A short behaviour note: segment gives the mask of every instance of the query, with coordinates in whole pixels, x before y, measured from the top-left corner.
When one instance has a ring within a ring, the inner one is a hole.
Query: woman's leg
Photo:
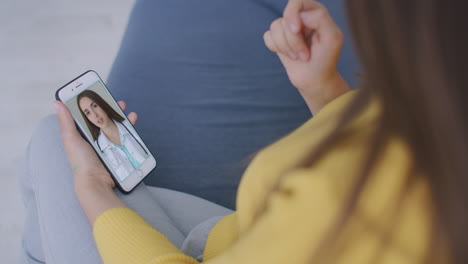
[[[51,116],[42,120],[35,131],[28,147],[23,166],[19,176],[22,188],[23,198],[27,213],[23,237],[23,248],[31,263],[101,263],[100,257],[95,246],[91,228],[75,196],[73,186],[73,178],[62,146],[58,122],[55,116]],[[117,191],[117,193],[129,207],[137,212],[158,230],[165,234],[175,245],[181,247],[185,237],[184,232],[179,231],[178,226],[191,226],[186,223],[175,225],[159,204],[154,194],[150,192],[145,185],[141,184],[130,195],[124,195]],[[203,214],[203,208],[196,212],[192,206],[189,215]],[[171,206],[172,201],[165,201],[166,208]],[[205,219],[202,217],[194,219]],[[196,225],[193,221],[191,225]]]
[[[233,211],[224,207],[198,197],[189,194],[167,189],[149,186],[147,186],[148,189],[159,203],[160,205],[165,211],[185,237],[199,224],[217,216],[224,216],[233,212]]]
[[[178,229],[182,232],[185,237],[184,243],[182,245],[181,250],[187,254],[201,261],[209,232],[216,223],[224,216],[233,212],[231,210],[201,198],[188,194],[167,189],[147,186],[147,188],[155,197],[155,198],[165,210],[168,215],[174,222]]]
[[[22,189],[23,200],[27,210],[23,238],[23,247],[30,260],[34,259],[39,263],[71,263],[75,262],[100,263],[101,261],[94,244],[91,229],[84,215],[74,194],[73,180],[64,151],[61,144],[61,136],[55,116],[50,116],[40,121],[35,131],[26,151],[19,177]]]

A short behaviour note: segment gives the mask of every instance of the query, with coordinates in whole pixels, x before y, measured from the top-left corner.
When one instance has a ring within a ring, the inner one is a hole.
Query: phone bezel
[[[156,161],[153,154],[147,149],[146,144],[143,143],[148,151],[149,157],[131,174],[123,181],[120,181],[116,175],[112,171],[106,163],[101,155],[100,151],[95,144],[92,143],[92,139],[88,138],[81,124],[75,120],[75,123],[82,137],[92,146],[99,158],[110,174],[119,189],[124,193],[130,193],[148,174],[156,168]],[[104,82],[96,72],[92,70],[88,70],[63,86],[57,90],[55,95],[56,99],[65,102],[73,98],[83,91],[87,89],[96,82],[100,82],[110,95],[114,103],[118,105],[115,99],[108,89]],[[119,112],[128,120],[126,116],[120,108],[118,107]],[[141,139],[141,137],[132,126],[133,129],[137,134]]]

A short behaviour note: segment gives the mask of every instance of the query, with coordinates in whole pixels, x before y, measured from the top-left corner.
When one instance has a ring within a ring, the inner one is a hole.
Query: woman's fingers
[[[324,5],[314,0],[290,0],[284,12],[284,18],[275,19],[269,28],[271,29],[264,34],[264,42],[271,51],[288,56],[291,60],[297,60],[308,61],[311,56],[311,49],[310,44],[312,41],[311,31],[318,34],[313,37],[322,39],[332,45],[334,44],[329,42],[341,43],[343,37],[341,32],[332,19]]]
[[[58,101],[54,101],[54,105],[59,121],[61,132],[62,138],[62,142],[73,170],[77,170],[77,164],[79,164],[81,159],[80,155],[85,147],[86,150],[86,145],[84,140],[79,133],[77,129],[73,118],[68,108],[62,102]],[[89,144],[87,147],[90,148]]]
[[[290,0],[287,5],[284,11],[283,16],[285,18],[285,22],[289,28],[292,34],[293,33],[297,34],[300,32],[302,25],[299,15],[300,11],[302,11],[303,7],[303,0]]]
[[[327,42],[332,45],[335,44],[340,44],[343,40],[343,35],[340,29],[335,23],[328,12],[325,8],[324,8],[301,12],[300,16],[304,26],[315,31],[318,35],[321,41]]]
[[[276,53],[281,53],[288,56],[291,60],[296,60],[302,57],[303,58],[307,57],[307,47],[303,38],[301,34],[297,35],[290,32],[283,18],[279,18],[271,23],[270,30],[265,33],[264,38],[265,43],[270,50]]]
[[[325,8],[323,4],[314,0],[289,0],[289,1],[283,13],[283,16],[289,29],[292,33],[299,34],[303,28],[303,24],[300,16],[300,12],[320,8]]]
[[[282,22],[283,28],[283,35],[287,42],[290,49],[288,52],[293,53],[294,57],[299,59],[303,61],[307,61],[309,57],[309,47],[307,47],[305,39],[303,34],[296,34],[292,32],[289,29],[286,21],[283,18]]]
[[[127,117],[128,119],[132,125],[135,125],[136,121],[137,121],[138,117],[137,113],[133,112],[132,112],[127,115]],[[123,112],[126,108],[126,104],[125,101],[118,101],[118,104],[122,110]]]
[[[69,110],[62,102],[58,101],[54,101],[54,105],[59,121],[62,137],[63,142],[66,147],[70,141],[81,137],[78,132],[73,118]]]
[[[275,53],[279,52],[278,51],[278,49],[271,36],[271,31],[269,30],[266,32],[265,32],[263,37],[264,39],[265,44],[269,50]]]
[[[127,117],[132,125],[135,125],[138,118],[138,117],[137,113],[133,112],[131,112]]]
[[[293,60],[297,59],[297,57],[291,50],[288,44],[283,31],[284,31],[282,22],[282,18],[279,18],[272,22],[271,26],[270,27],[271,40],[272,40],[277,50],[276,52],[288,55]]]
[[[118,101],[118,103],[119,107],[123,110],[121,111],[125,111],[126,107],[126,103],[123,101]]]

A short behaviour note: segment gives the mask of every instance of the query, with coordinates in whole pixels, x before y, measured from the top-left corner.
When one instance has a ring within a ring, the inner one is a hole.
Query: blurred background
[[[0,105],[0,116],[1,136],[5,139],[2,144],[4,150],[0,152],[0,259],[2,263],[18,263],[24,214],[16,172],[20,155],[24,152],[34,127],[41,118],[53,112],[52,103],[55,91],[70,80],[89,69],[94,69],[106,80],[119,46],[134,0],[101,0],[97,1],[87,0],[74,1],[70,0],[44,0],[40,1],[24,0],[20,1],[10,0],[0,0],[0,97],[3,101]]]

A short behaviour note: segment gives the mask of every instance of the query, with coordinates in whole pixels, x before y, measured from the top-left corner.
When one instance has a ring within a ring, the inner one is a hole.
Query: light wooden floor
[[[24,212],[17,182],[16,167],[21,166],[18,162],[18,158],[25,148],[33,129],[39,119],[53,112],[51,104],[55,90],[77,75],[89,69],[95,69],[105,81],[120,43],[134,0],[83,0],[79,1],[65,0],[44,0],[40,1],[26,0],[21,1],[9,0],[0,0],[0,97],[3,101],[0,105],[0,120],[1,136],[5,139],[2,144],[3,150],[0,154],[0,263],[19,263],[20,241]]]

